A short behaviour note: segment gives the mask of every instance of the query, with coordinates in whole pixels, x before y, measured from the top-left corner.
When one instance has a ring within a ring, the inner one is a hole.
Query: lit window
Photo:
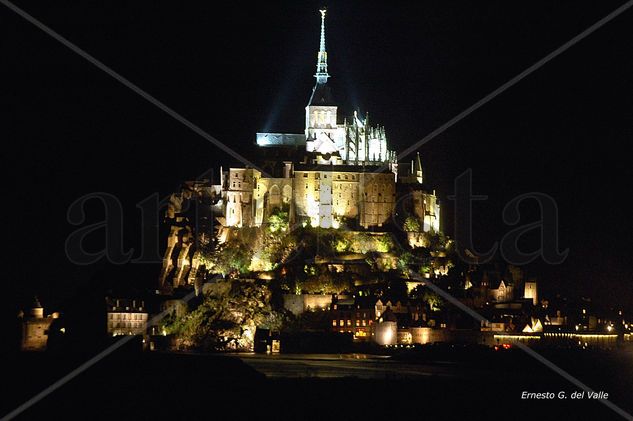
[[[336,324],[336,320],[334,320],[333,319],[332,324],[334,327],[338,324]]]
[[[344,320],[340,319],[342,320],[339,320],[339,326],[344,326]]]

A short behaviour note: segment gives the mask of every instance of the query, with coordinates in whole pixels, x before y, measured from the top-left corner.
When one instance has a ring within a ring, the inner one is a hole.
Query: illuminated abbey
[[[389,223],[401,193],[406,193],[409,208],[423,223],[424,231],[440,231],[440,213],[439,204],[434,193],[423,187],[424,178],[419,157],[407,165],[398,165],[396,153],[390,148],[384,127],[370,125],[368,115],[362,116],[356,111],[351,117],[342,118],[330,88],[325,39],[325,10],[321,10],[320,44],[315,74],[316,82],[305,110],[305,132],[300,134],[276,133],[256,133],[256,143],[265,156],[273,156],[272,161],[265,162],[261,169],[249,168],[232,168],[222,173],[220,184],[216,188],[222,192],[222,224],[227,227],[260,226],[275,209],[282,208],[289,210],[291,222],[327,228],[338,228],[344,220],[350,226],[366,229],[375,229]],[[293,158],[278,152],[284,150],[299,151]]]
[[[257,167],[234,167],[220,170],[219,184],[204,180],[185,183],[181,192],[172,194],[166,216],[172,224],[160,279],[161,290],[193,283],[200,263],[196,251],[206,244],[223,243],[240,228],[256,228],[266,226],[273,215],[283,212],[291,226],[308,226],[359,232],[388,233],[402,228],[406,219],[415,220],[414,229],[407,229],[411,247],[425,247],[426,233],[440,233],[440,206],[434,191],[426,186],[419,154],[410,162],[398,163],[397,153],[390,148],[384,127],[370,125],[368,116],[355,112],[349,117],[341,117],[328,82],[329,78],[325,40],[325,10],[321,14],[321,30],[315,77],[316,82],[305,110],[305,129],[303,133],[257,133],[256,138],[259,159]],[[192,200],[204,204],[201,208],[206,215],[199,215],[195,224],[186,216],[184,203]]]

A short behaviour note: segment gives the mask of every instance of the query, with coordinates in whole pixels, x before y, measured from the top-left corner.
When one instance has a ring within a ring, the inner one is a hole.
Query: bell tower
[[[328,72],[327,55],[325,40],[325,23],[326,9],[320,10],[321,18],[321,29],[319,50],[317,56],[317,69],[315,74],[316,82],[306,109],[306,121],[305,130],[307,151],[311,152],[323,149],[327,150],[331,149],[336,150],[335,146],[335,138],[337,127],[337,107],[332,96],[330,88],[327,84],[327,81],[330,76]]]

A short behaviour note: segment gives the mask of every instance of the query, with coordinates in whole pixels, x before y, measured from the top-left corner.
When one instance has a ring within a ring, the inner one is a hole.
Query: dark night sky
[[[47,305],[65,307],[105,281],[146,284],[157,280],[157,265],[73,267],[64,256],[64,239],[74,228],[66,222],[66,209],[73,200],[92,191],[107,191],[122,199],[127,245],[138,248],[140,233],[135,204],[156,191],[163,196],[177,189],[182,181],[234,160],[3,6],[0,10],[1,88],[3,141],[10,176],[5,181],[5,242],[16,249],[5,253],[5,282],[18,303],[37,291]],[[529,267],[545,288],[631,306],[633,300],[632,225],[627,204],[631,188],[630,143],[633,139],[633,71],[632,38],[633,9],[625,13],[420,149],[428,180],[446,204],[443,216],[448,235],[452,229],[452,206],[444,198],[452,192],[453,178],[471,167],[476,193],[489,195],[491,200],[475,205],[477,244],[483,250],[509,229],[501,220],[500,210],[511,197],[531,191],[546,192],[559,203],[562,247],[571,249],[567,262],[554,267],[537,261]],[[268,3],[232,2],[232,6],[189,5],[167,2],[46,5],[17,1],[18,5],[219,139],[247,156],[254,156],[254,133],[262,130],[302,132],[303,109],[313,86],[321,2]],[[404,149],[623,3],[619,1],[553,3],[549,2],[496,2],[462,4],[441,2],[380,3],[348,1],[329,4],[327,36],[331,83],[345,115],[358,106],[386,128],[393,146]],[[88,220],[100,221],[103,212],[96,206],[89,208]]]

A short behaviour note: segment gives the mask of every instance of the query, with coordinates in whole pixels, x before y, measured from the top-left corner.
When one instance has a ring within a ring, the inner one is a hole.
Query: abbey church
[[[217,190],[222,192],[222,222],[225,227],[260,226],[276,207],[288,209],[292,222],[327,228],[338,228],[343,221],[364,229],[381,227],[390,221],[400,194],[406,192],[413,212],[423,223],[425,231],[440,230],[440,213],[439,204],[434,193],[423,188],[424,179],[419,157],[406,165],[398,164],[396,152],[390,149],[384,127],[370,125],[368,115],[362,116],[355,111],[352,116],[342,118],[328,82],[329,78],[325,37],[325,10],[321,14],[321,30],[315,77],[316,82],[305,110],[305,133],[256,133],[256,146],[264,150],[262,155],[276,157],[289,155],[276,152],[285,149],[301,152],[296,156],[281,162],[264,162],[261,168],[231,168],[223,173]]]

